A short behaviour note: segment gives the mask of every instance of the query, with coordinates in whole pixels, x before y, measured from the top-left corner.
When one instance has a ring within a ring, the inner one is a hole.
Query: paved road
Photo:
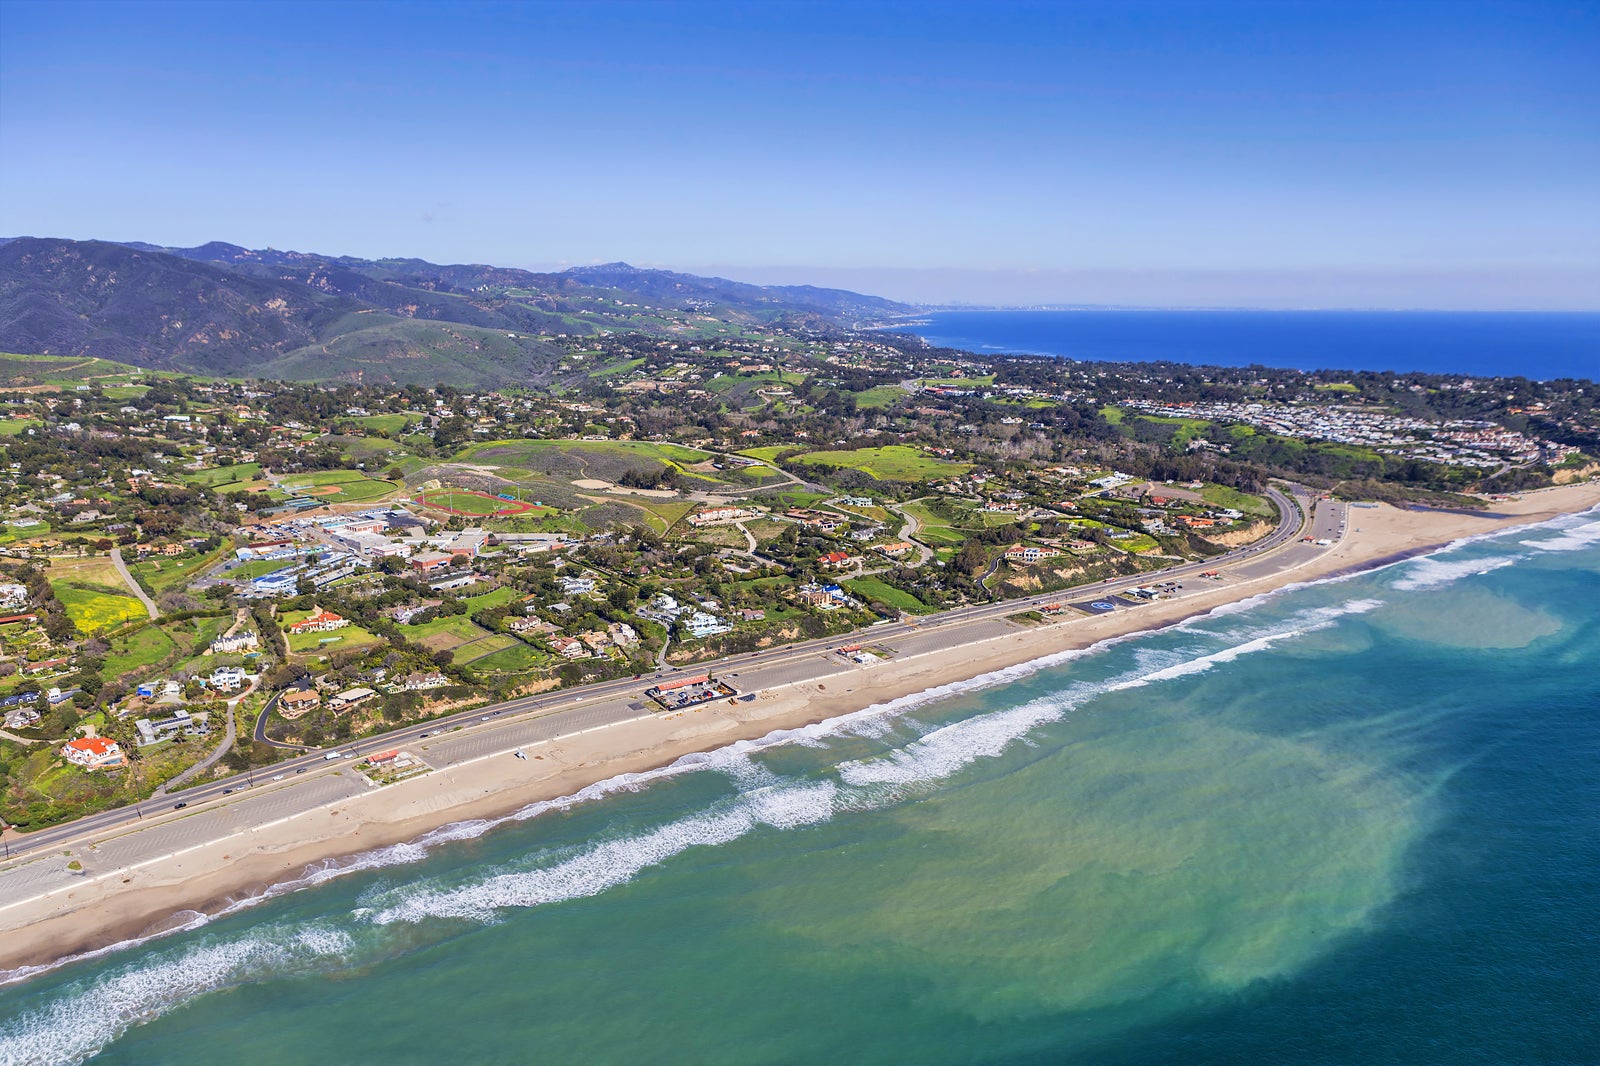
[[[111,550],[110,557],[113,565],[125,582],[145,607],[151,619],[159,618],[159,610],[156,604],[135,579],[126,565],[121,553],[120,546]]]
[[[437,767],[543,740],[650,713],[635,707],[656,675],[682,673],[682,668],[659,669],[649,678],[626,678],[522,698],[339,745],[336,750],[356,756],[433,740],[421,748],[426,761]],[[1069,591],[967,606],[908,621],[882,622],[852,635],[826,638],[694,665],[692,670],[732,678],[735,687],[750,690],[814,678],[820,668],[856,669],[830,652],[843,642],[891,643],[906,651],[948,647],[957,634],[965,641],[1003,630],[1006,616],[1057,602],[1075,593]],[[309,810],[324,801],[308,786],[339,771],[321,752],[310,752],[259,771],[193,787],[170,799],[185,803],[189,815],[177,815],[166,801],[104,812],[24,836],[7,833],[11,856],[35,854],[128,827],[141,814],[147,822],[158,807],[164,817],[193,817],[195,807],[227,799],[223,805],[240,809],[241,797],[233,794],[268,775],[285,778],[283,792],[306,797],[289,805]],[[1266,539],[1217,557],[1076,590],[1077,594],[1108,596],[1157,580],[1180,580],[1225,566],[1240,576],[1254,577],[1292,566],[1325,549],[1300,542],[1302,515],[1312,513],[1313,496],[1296,487],[1294,500],[1274,487],[1266,492],[1280,510],[1280,524]],[[1344,505],[1328,505],[1311,520],[1317,530],[1343,530]]]

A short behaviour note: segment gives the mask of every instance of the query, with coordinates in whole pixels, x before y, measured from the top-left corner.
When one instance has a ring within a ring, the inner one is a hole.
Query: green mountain
[[[904,305],[840,290],[762,286],[614,264],[550,274],[482,265],[439,265],[416,259],[374,260],[247,248],[215,241],[192,249],[27,237],[0,241],[0,350],[108,358],[147,367],[232,376],[494,386],[548,382],[563,352],[542,337],[591,334],[601,329],[681,334],[691,317],[731,326],[784,326],[825,333],[908,310]]]

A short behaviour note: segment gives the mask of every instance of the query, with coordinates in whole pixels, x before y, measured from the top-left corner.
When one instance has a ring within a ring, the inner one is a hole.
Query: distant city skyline
[[[0,27],[0,233],[193,245],[212,240],[364,257],[407,256],[541,269],[617,260],[751,281],[836,286],[922,303],[1600,310],[1600,7],[1556,3],[972,5],[482,4],[46,4],[8,0]]]

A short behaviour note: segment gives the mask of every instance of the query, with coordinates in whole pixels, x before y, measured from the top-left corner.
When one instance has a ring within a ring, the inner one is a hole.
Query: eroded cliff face
[[[1249,544],[1266,536],[1272,530],[1272,522],[1258,521],[1238,530],[1221,534],[1205,536],[1203,539],[1210,543],[1230,548]]]

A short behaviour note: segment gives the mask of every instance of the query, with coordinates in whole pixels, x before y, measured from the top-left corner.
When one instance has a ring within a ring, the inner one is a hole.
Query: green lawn
[[[895,385],[879,385],[853,395],[857,409],[875,409],[887,407],[909,395],[904,389]]]
[[[378,498],[396,490],[399,486],[392,482],[370,478],[366,473],[354,470],[331,470],[292,475],[281,480],[282,488],[289,493],[301,492],[319,500],[332,503],[345,502],[363,502]]]
[[[812,452],[797,458],[801,464],[859,470],[877,479],[922,482],[963,474],[971,469],[971,464],[943,460],[932,457],[915,448],[903,444],[849,450]]]
[[[245,483],[259,481],[262,476],[260,464],[256,462],[251,462],[211,468],[196,472],[185,474],[182,479],[193,486],[204,488],[216,488],[234,483]]]
[[[466,598],[462,601],[468,608],[469,612],[474,612],[485,609],[504,605],[522,598],[523,594],[509,587],[501,587],[486,593]]]
[[[1208,485],[1199,492],[1205,501],[1219,507],[1235,509],[1250,515],[1266,517],[1273,515],[1273,508],[1269,501],[1262,497],[1249,494],[1229,487],[1217,485]]]
[[[751,448],[740,450],[736,454],[770,463],[775,461],[780,454],[795,450],[795,445],[781,445],[777,446],[767,446]]]
[[[474,670],[484,672],[511,672],[535,669],[548,664],[552,660],[549,655],[518,641],[512,645],[475,659],[470,663]]]
[[[285,622],[285,636],[290,652],[296,654],[341,651],[381,642],[379,637],[359,626],[353,625],[329,632],[317,632],[298,634],[289,633]]]
[[[909,593],[891,586],[876,578],[870,577],[844,581],[844,586],[859,597],[871,601],[878,601],[905,612],[916,614],[930,613],[933,609]]]
[[[19,435],[30,426],[36,426],[41,424],[37,419],[23,418],[16,418],[12,419],[0,419],[0,436],[14,436]]]
[[[111,650],[105,656],[104,678],[114,678],[160,661],[175,650],[176,646],[163,630],[153,624],[139,629],[130,635],[111,640]]]
[[[384,414],[357,417],[349,420],[363,427],[381,433],[392,433],[400,431],[421,420],[422,415],[407,413],[388,413]]]
[[[427,642],[436,649],[442,647],[451,648],[478,640],[490,635],[488,631],[476,625],[465,615],[452,615],[424,623],[405,627],[407,638],[414,642]]]

